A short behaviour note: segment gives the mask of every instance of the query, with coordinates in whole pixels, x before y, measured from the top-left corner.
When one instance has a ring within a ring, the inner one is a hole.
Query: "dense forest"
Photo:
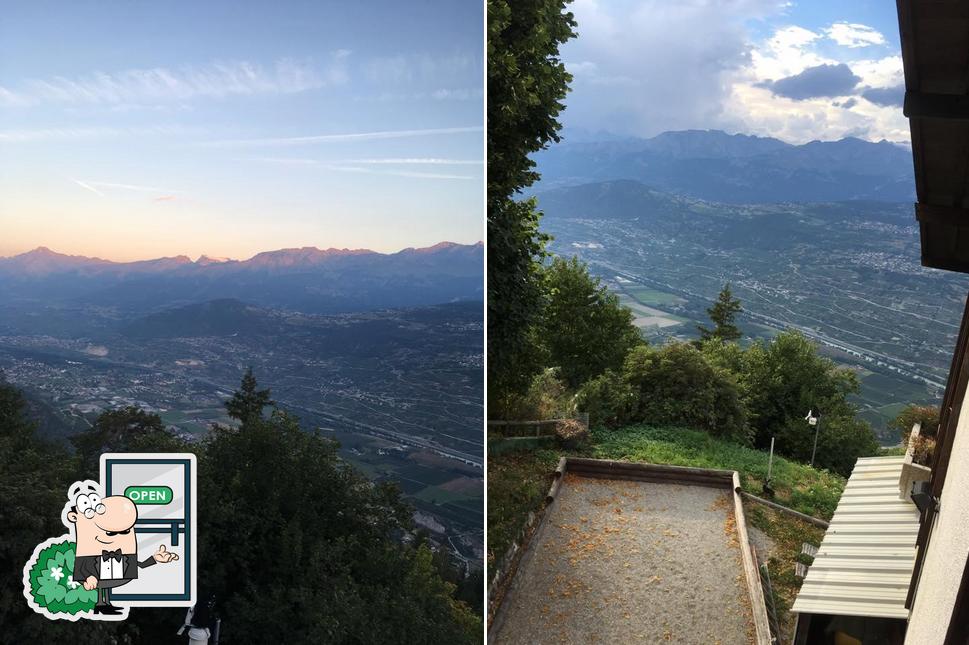
[[[274,406],[268,390],[260,390],[250,371],[226,407],[238,425],[214,428],[202,442],[188,444],[166,430],[159,416],[132,407],[103,413],[92,428],[74,437],[70,447],[41,440],[22,392],[0,381],[0,523],[6,526],[0,552],[0,571],[7,580],[21,581],[23,567],[37,543],[66,532],[59,519],[72,481],[98,478],[98,459],[102,452],[192,452],[197,456],[199,485],[199,601],[212,602],[222,621],[222,637],[228,642],[369,643],[393,640],[416,643],[472,643],[481,641],[482,578],[479,571],[470,575],[453,564],[445,553],[434,553],[412,525],[411,513],[395,485],[375,484],[337,456],[337,443],[301,427],[298,418]],[[50,621],[28,609],[18,582],[0,589],[0,616],[4,642],[141,643],[170,643],[183,620],[185,609],[133,609],[127,621],[119,623]]]

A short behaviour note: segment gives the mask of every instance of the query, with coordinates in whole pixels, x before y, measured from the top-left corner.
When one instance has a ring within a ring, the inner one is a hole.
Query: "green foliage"
[[[720,338],[714,337],[697,344],[698,348],[710,364],[718,368],[726,370],[735,375],[741,375],[744,371],[745,351],[737,342],[727,342]]]
[[[3,528],[3,538],[0,542],[0,577],[7,582],[0,586],[0,623],[3,627],[3,642],[25,643],[68,642],[79,645],[101,645],[108,642],[131,643],[136,629],[130,625],[82,621],[78,623],[63,621],[53,622],[29,609],[22,593],[22,572],[36,545],[49,538],[65,534],[66,530],[61,521],[61,512],[67,499],[66,492],[71,483],[79,478],[79,460],[60,446],[47,443],[37,436],[33,422],[26,417],[27,405],[20,391],[0,380],[0,500],[0,524]]]
[[[72,579],[75,556],[75,543],[65,540],[45,547],[34,560],[29,572],[29,581],[31,594],[37,604],[54,614],[62,613],[72,615],[93,609],[98,595],[97,590],[86,590]]]
[[[488,190],[489,212],[494,202],[509,198],[538,179],[530,155],[559,139],[557,133],[561,126],[557,119],[562,109],[571,78],[559,56],[559,47],[576,35],[573,15],[565,10],[568,0],[489,0],[487,4],[488,28],[487,52],[488,66]]]
[[[729,342],[739,340],[743,335],[735,323],[736,316],[742,309],[740,301],[732,296],[729,283],[726,283],[720,292],[717,300],[711,307],[707,309],[707,313],[714,325],[712,331],[704,326],[697,326],[702,341],[714,338]]]
[[[819,546],[825,532],[821,528],[759,504],[745,503],[745,514],[749,525],[757,528],[769,536],[774,544],[773,554],[767,563],[781,626],[782,636],[779,642],[789,642],[793,633],[794,617],[789,611],[801,586],[802,580],[795,575],[795,563],[800,561],[801,545],[806,542]]]
[[[160,417],[156,414],[146,412],[134,405],[119,409],[106,411],[101,414],[90,429],[73,436],[71,440],[81,460],[81,468],[95,478],[99,468],[99,457],[104,452],[179,452],[185,444],[166,430]]]
[[[743,370],[739,377],[754,436],[755,445],[764,448],[770,445],[771,436],[776,437],[776,451],[806,462],[811,456],[815,429],[803,419],[810,409],[821,415],[816,463],[845,475],[849,474],[857,458],[875,454],[878,446],[870,426],[857,418],[857,410],[847,397],[858,392],[859,384],[855,372],[837,367],[833,361],[820,355],[815,344],[796,331],[785,331],[770,341],[758,341],[745,352]]]
[[[735,470],[740,472],[742,487],[758,495],[768,472],[768,452],[742,446],[731,440],[715,438],[704,432],[680,428],[637,425],[609,431],[593,431],[594,448],[592,457],[684,466]],[[813,468],[775,455],[772,471],[772,482],[778,502],[806,514],[828,520],[834,512],[844,487],[845,479],[837,474]]]
[[[481,621],[459,597],[472,598],[475,591],[460,573],[461,587],[442,578],[442,567],[425,544],[407,545],[401,538],[410,527],[411,513],[394,485],[372,483],[337,456],[337,443],[300,429],[297,419],[277,410],[268,420],[251,414],[239,429],[217,427],[203,443],[188,446],[163,431],[156,417],[136,409],[116,411],[103,419],[83,444],[85,451],[95,451],[99,445],[119,450],[144,450],[148,440],[158,440],[158,450],[195,451],[199,466],[199,579],[207,593],[215,593],[226,636],[237,642],[272,642],[282,637],[290,643],[363,643],[393,640],[418,643],[480,643]],[[0,520],[5,528],[0,547],[0,575],[16,582],[36,544],[66,531],[59,519],[71,481],[97,477],[97,469],[83,467],[93,453],[76,457],[38,440],[24,414],[23,399],[15,389],[0,383]],[[18,583],[0,586],[0,619],[7,642],[136,643],[168,643],[185,614],[178,608],[134,609],[124,623],[49,621],[28,608]],[[63,597],[41,570],[36,578],[37,590],[46,589],[51,602],[68,601],[68,590]]]
[[[225,404],[229,416],[240,421],[244,422],[254,418],[262,418],[263,411],[266,407],[274,405],[269,389],[257,390],[258,386],[251,367],[248,367],[242,379],[241,386]]]
[[[539,420],[562,417],[571,413],[572,404],[565,385],[559,377],[559,370],[555,368],[546,368],[534,376],[523,395],[510,394],[489,410],[490,417],[497,419],[524,420]]]
[[[624,379],[639,397],[630,418],[656,425],[680,425],[704,429],[716,436],[730,438],[741,443],[748,443],[746,415],[734,377],[728,371],[712,366],[698,349],[687,343],[671,343],[659,349],[642,346],[634,349],[627,358],[623,370]]]
[[[616,427],[629,422],[634,409],[638,406],[638,395],[619,372],[607,369],[604,373],[586,382],[580,387],[575,396],[575,405],[577,409],[588,413],[591,427]]]
[[[940,412],[938,407],[924,405],[908,404],[893,420],[888,423],[888,429],[897,431],[903,444],[907,443],[913,427],[916,423],[921,424],[920,437],[934,437],[937,433],[940,420]]]
[[[399,545],[393,537],[410,526],[410,510],[402,502],[395,484],[373,484],[337,457],[337,443],[299,428],[296,418],[278,410],[268,419],[250,417],[239,430],[218,427],[210,434],[200,460],[200,561],[206,562],[205,581],[224,605],[224,636],[255,642],[271,642],[281,625],[299,641],[376,642],[391,633],[405,642],[473,642],[480,624],[467,607],[451,598],[454,588],[436,575],[427,547],[413,549]],[[286,554],[278,559],[266,554]]]
[[[494,574],[493,568],[505,554],[526,523],[528,514],[539,509],[544,501],[560,454],[558,450],[540,449],[528,452],[505,453],[499,457],[489,454],[487,483],[488,505],[487,537],[489,580]]]
[[[620,369],[627,354],[634,347],[644,343],[638,330],[633,324],[633,312],[620,304],[618,297],[602,284],[599,278],[591,276],[586,265],[573,256],[567,260],[557,256],[545,270],[547,301],[541,327],[541,339],[547,349],[550,363],[557,366],[564,381],[573,388],[609,369]]]
[[[573,15],[564,12],[564,0],[489,0],[487,9],[488,23],[488,209],[488,368],[489,390],[493,402],[524,388],[542,364],[534,333],[542,305],[540,274],[547,236],[539,232],[539,216],[533,199],[517,203],[514,196],[537,179],[529,155],[558,139],[558,116],[571,79],[558,55],[559,46],[575,35]]]

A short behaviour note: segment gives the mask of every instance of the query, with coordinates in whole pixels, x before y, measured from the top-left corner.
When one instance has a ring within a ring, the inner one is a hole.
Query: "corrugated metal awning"
[[[915,543],[919,525],[919,512],[911,501],[900,499],[898,486],[904,457],[863,458],[858,460],[812,564],[792,608],[793,612],[804,613],[899,618],[907,618],[909,613],[904,604],[912,574],[916,552]]]

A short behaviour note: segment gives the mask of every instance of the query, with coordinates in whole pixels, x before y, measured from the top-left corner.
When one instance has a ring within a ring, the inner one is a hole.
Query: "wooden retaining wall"
[[[493,617],[489,625],[489,635],[496,634],[505,613],[499,610],[504,591],[526,556],[527,542],[541,531],[550,506],[554,503],[566,472],[584,477],[705,486],[730,490],[733,496],[735,521],[742,561],[751,607],[757,645],[771,645],[772,641],[763,589],[747,531],[738,472],[734,471],[571,457],[561,457],[534,533],[528,534],[534,518],[530,516],[528,524],[496,568],[496,574],[489,589],[489,614]],[[520,541],[526,548],[519,546]]]
[[[547,515],[548,507],[554,502],[567,468],[567,457],[561,457],[553,475],[554,479],[546,496],[545,503],[540,509],[529,514],[525,525],[520,531],[506,552],[494,567],[494,574],[488,588],[488,602],[489,634],[494,627],[500,605],[507,587],[514,575],[527,549],[527,545],[531,538],[539,532]]]

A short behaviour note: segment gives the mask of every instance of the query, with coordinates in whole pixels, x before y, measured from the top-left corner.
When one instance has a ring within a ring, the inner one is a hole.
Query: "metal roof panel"
[[[792,608],[795,612],[880,617],[907,618],[908,612],[904,605],[915,561],[915,543],[919,525],[919,514],[912,501],[900,499],[898,486],[903,464],[902,457],[860,458],[848,481],[833,517]]]

